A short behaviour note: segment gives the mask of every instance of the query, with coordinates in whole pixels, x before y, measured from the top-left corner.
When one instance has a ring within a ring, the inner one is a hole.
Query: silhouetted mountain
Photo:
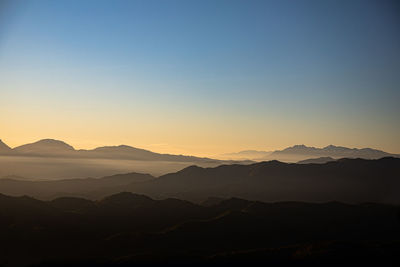
[[[335,202],[317,204],[296,202],[263,203],[234,198],[225,200],[207,207],[176,199],[155,200],[145,196],[123,192],[97,201],[75,198],[59,198],[48,202],[36,200],[28,197],[11,197],[0,194],[0,235],[3,247],[0,251],[0,264],[7,266],[52,266],[63,265],[102,266],[154,264],[228,264],[268,264],[275,266],[298,264],[304,266],[311,266],[329,264],[360,266],[372,264],[378,266],[392,266],[399,262],[400,242],[400,210],[398,206],[375,204],[352,205]]]
[[[119,145],[121,146],[108,146],[96,148],[92,150],[81,150],[81,152],[86,152],[87,155],[95,157],[116,157],[120,158],[141,159],[147,159],[154,160],[159,154],[146,150],[132,147],[124,145]]]
[[[20,146],[13,149],[7,149],[5,144],[2,150],[0,142],[0,177],[12,175],[25,177],[32,180],[41,179],[64,179],[74,177],[78,178],[93,177],[101,177],[119,173],[135,172],[150,173],[157,176],[168,173],[177,171],[183,168],[194,164],[206,167],[213,167],[223,164],[239,163],[244,164],[252,163],[249,161],[225,161],[191,156],[181,155],[161,154],[142,149],[132,147],[124,145],[101,147],[91,150],[76,150],[71,146],[61,141],[49,139],[45,139],[34,143]]]
[[[379,150],[368,148],[359,149],[355,148],[349,148],[338,146],[329,145],[329,146],[322,148],[309,147],[304,145],[297,145],[281,150],[275,151],[264,159],[276,159],[286,161],[294,161],[303,160],[308,158],[319,157],[331,157],[336,159],[341,158],[355,158],[374,159],[378,159],[383,157],[394,156],[398,156]]]
[[[69,145],[62,141],[50,139],[44,139],[33,143],[22,145],[14,148],[13,151],[17,153],[24,154],[36,155],[55,154],[61,154],[70,153],[74,151],[75,151],[73,147]]]
[[[75,196],[99,199],[107,195],[125,191],[148,195],[155,198],[166,198],[171,197],[201,202],[211,196],[224,199],[235,197],[254,200],[269,201],[307,201],[314,202],[337,201],[356,203],[363,202],[400,203],[400,158],[383,158],[378,160],[350,159],[341,159],[323,164],[290,164],[277,161],[262,162],[249,165],[223,165],[213,168],[204,168],[193,166],[185,168],[180,171],[155,178],[149,175],[132,174],[107,177],[100,179],[74,179],[54,181],[20,181],[9,179],[0,179],[0,193],[12,195],[29,195],[43,199],[48,199],[57,196]]]
[[[196,161],[207,162],[218,162],[218,160],[181,155],[161,154],[142,149],[132,147],[124,145],[99,147],[92,150],[76,150],[71,146],[62,141],[50,139],[44,139],[33,143],[19,146],[12,149],[15,155],[34,156],[59,156],[77,158],[92,158],[115,159],[147,160],[161,161],[198,162]],[[0,149],[2,144],[6,145],[0,142]]]
[[[232,197],[268,201],[329,201],[334,200],[348,202],[377,202],[400,203],[400,158],[383,158],[378,160],[350,159],[343,159],[323,164],[289,164],[276,161],[263,162],[249,165],[224,165],[214,168],[203,168],[192,166],[175,173],[168,174],[147,182],[126,186],[127,191],[142,193],[158,198],[169,197],[176,197],[196,201],[203,200],[210,196],[225,198]]]
[[[11,152],[13,150],[0,139],[0,154],[7,153],[7,154]]]
[[[221,158],[226,159],[231,159],[242,160],[246,159],[258,161],[267,160],[277,160],[287,162],[296,162],[312,158],[329,157],[336,159],[343,158],[353,158],[376,159],[392,156],[393,157],[400,157],[398,154],[392,154],[379,150],[368,148],[357,149],[331,145],[321,148],[310,147],[303,145],[294,145],[296,146],[289,147],[282,150],[271,151],[259,151],[249,150],[236,153],[225,154],[221,155]]]
[[[200,161],[204,162],[211,161],[218,161],[212,159],[206,158],[202,158],[191,156],[180,155],[162,154],[157,153],[142,149],[132,147],[124,145],[118,146],[108,146],[96,148],[92,150],[79,150],[79,156],[85,157],[100,158],[112,158],[138,160],[168,161],[184,161],[195,162]]]
[[[330,157],[319,157],[321,158],[316,158],[308,159],[296,162],[299,164],[321,164],[326,163],[331,161],[335,161],[336,160]]]

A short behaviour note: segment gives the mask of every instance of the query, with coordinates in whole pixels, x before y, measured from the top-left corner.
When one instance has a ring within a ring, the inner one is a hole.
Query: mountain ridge
[[[70,145],[62,141],[53,139],[41,139],[39,141],[18,146],[12,149],[13,152],[24,154],[56,154],[74,151],[76,150]]]
[[[323,164],[331,161],[335,161],[335,159],[330,157],[320,157],[318,158],[314,158],[298,161],[297,164]]]
[[[77,149],[61,140],[51,139],[41,139],[41,140],[11,148],[0,140],[0,154],[5,154],[5,150],[9,154],[17,156],[21,155],[26,156],[47,156],[87,158],[100,158],[146,160],[159,160],[183,162],[188,161],[201,161],[205,162],[209,161],[216,162],[220,160],[215,159],[185,155],[163,154],[154,152],[147,150],[126,145],[106,146],[99,147],[92,149]]]
[[[322,148],[310,147],[303,145],[294,145],[296,146],[289,147],[282,150],[278,150],[273,152],[270,156],[281,155],[297,155],[295,154],[305,155],[326,157],[341,158],[348,157],[373,159],[390,156],[394,155],[380,150],[369,148],[360,148],[362,149],[354,148],[350,148],[339,146],[329,145]]]
[[[265,201],[304,201],[317,202],[334,200],[348,202],[391,202],[399,204],[398,190],[400,182],[397,178],[400,173],[400,158],[387,157],[375,160],[359,159],[343,159],[322,164],[305,164],[285,163],[276,160],[245,165],[236,164],[230,165],[223,165],[213,168],[189,167],[175,173],[167,174],[153,180],[127,187],[130,191],[145,194],[156,197],[177,197],[190,200],[204,200],[210,196],[225,198],[234,197]]]
[[[376,160],[356,159],[341,159],[319,164],[301,164],[280,162],[276,160],[245,165],[237,164],[206,168],[195,166],[186,167],[179,171],[163,175],[157,178],[149,175],[135,173],[131,174],[122,174],[100,178],[44,181],[25,181],[9,179],[0,179],[0,193],[15,195],[21,195],[26,194],[43,199],[47,199],[56,196],[77,196],[97,199],[106,195],[124,191],[147,195],[154,198],[178,198],[198,202],[204,202],[210,196],[223,199],[233,197],[264,201],[307,201],[311,202],[332,201],[338,201],[354,203],[365,202],[372,202],[400,204],[399,190],[400,186],[400,158],[387,157]]]
[[[295,162],[320,157],[330,157],[334,159],[345,158],[354,158],[377,159],[390,156],[395,157],[400,157],[400,154],[395,154],[372,148],[350,148],[342,146],[329,145],[321,148],[300,144],[302,145],[296,145],[279,150],[270,151],[246,150],[234,153],[223,154],[221,158],[232,159],[240,159],[242,160],[246,159],[258,161],[271,160],[278,160],[288,162]]]
[[[234,153],[229,153],[221,155],[222,159],[218,159],[185,155],[179,155],[164,153],[159,153],[148,150],[125,145],[105,146],[97,147],[93,149],[77,149],[61,140],[51,139],[42,139],[35,142],[22,145],[12,148],[0,140],[0,154],[20,155],[29,156],[58,156],[84,158],[100,158],[144,160],[186,161],[204,161],[202,162],[212,161],[216,162],[221,161],[237,161],[254,160],[258,161],[269,160],[277,160],[289,162],[294,162],[319,157],[330,157],[335,159],[347,157],[352,158],[376,159],[389,156],[400,157],[400,155],[386,152],[381,150],[370,148],[351,148],[340,146],[330,145],[320,148],[303,145],[296,145],[280,150],[271,151],[249,150],[245,150]]]
[[[0,153],[8,153],[13,150],[11,149],[13,148],[11,148],[0,139]]]
[[[43,201],[28,197],[14,197],[0,194],[0,236],[6,245],[1,260],[8,266],[148,266],[182,265],[205,266],[251,265],[262,266],[331,266],[333,262],[340,266],[351,264],[351,266],[396,266],[400,249],[399,238],[399,206],[375,204],[349,204],[337,202],[312,203],[298,202],[276,202],[272,203],[251,201],[238,198],[232,198],[205,205],[201,205],[178,199],[154,199],[145,195],[122,192],[117,194],[109,195],[97,201],[73,197],[58,198],[48,201]]]

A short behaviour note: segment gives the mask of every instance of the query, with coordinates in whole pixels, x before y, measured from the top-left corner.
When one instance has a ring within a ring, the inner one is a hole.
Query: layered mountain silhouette
[[[123,191],[126,186],[155,179],[156,178],[148,174],[132,173],[121,174],[103,177],[104,178],[67,179],[51,181],[30,181],[12,177],[0,179],[0,192],[10,195],[28,195],[43,199],[50,199],[61,196],[66,197],[66,196],[83,197],[97,199],[113,193],[117,193]]]
[[[82,158],[93,158],[116,159],[147,160],[162,161],[188,161],[192,162],[197,161],[218,161],[212,159],[181,155],[161,154],[125,145],[100,147],[90,150],[76,150],[71,146],[63,141],[51,139],[44,139],[36,142],[19,146],[10,150],[14,155],[33,156],[58,156]],[[2,146],[8,147],[4,143],[0,143],[0,153],[3,152]]]
[[[184,169],[176,173],[167,174],[151,181],[125,187],[129,191],[147,194],[154,197],[176,197],[195,201],[203,199],[209,196],[224,197],[235,197],[266,201],[307,201],[316,202],[325,201],[364,202],[373,202],[400,203],[400,158],[383,158],[378,160],[352,159],[343,159],[323,164],[290,164],[277,161],[264,162],[247,165],[224,165],[213,168],[204,168],[193,166]]]
[[[125,145],[100,147],[90,150],[76,150],[71,146],[62,141],[50,139],[45,139],[37,142],[20,146],[12,149],[3,143],[0,143],[0,177],[13,175],[25,177],[32,180],[39,179],[61,179],[72,178],[101,177],[121,173],[135,172],[150,173],[156,176],[177,171],[183,168],[194,164],[205,167],[214,167],[221,164],[240,163],[250,163],[250,161],[228,161],[190,156],[166,154],[161,154],[146,150]]]
[[[22,145],[14,148],[12,152],[23,154],[42,155],[51,154],[49,155],[66,154],[75,151],[75,149],[71,146],[62,141],[50,139],[44,139],[38,141],[34,143]]]
[[[39,165],[50,160],[51,166],[64,172],[65,165],[76,168],[78,162],[109,168],[115,173],[116,161],[129,167],[137,161],[158,165],[166,161],[181,164],[181,170],[158,176],[135,172],[92,178],[52,180],[28,180],[23,177],[9,176],[0,180],[0,238],[3,245],[0,251],[0,266],[55,266],[59,265],[92,266],[114,266],[182,264],[213,265],[257,265],[286,266],[291,265],[312,266],[329,264],[358,266],[388,266],[399,264],[400,242],[400,157],[381,157],[386,152],[368,149],[351,149],[331,146],[322,149],[297,146],[269,154],[278,157],[308,156],[298,163],[287,163],[274,160],[245,164],[179,155],[160,154],[128,146],[102,147],[91,150],[77,150],[62,141],[46,139],[12,149],[0,141],[0,151],[4,165],[14,171],[27,165],[28,174],[35,167],[46,170],[50,165]],[[326,157],[324,153],[340,156],[346,155],[350,158]],[[361,154],[375,159],[351,158]],[[217,165],[210,167],[196,166],[210,162]]]
[[[344,158],[357,158],[374,159],[378,159],[383,157],[394,156],[398,156],[379,150],[368,148],[356,149],[358,148],[350,148],[338,146],[330,145],[323,148],[308,147],[304,145],[296,145],[279,151],[275,151],[268,156],[269,157],[280,159],[285,158],[288,160],[295,159],[298,157],[304,157],[308,158],[315,157],[321,157]]]
[[[262,151],[248,150],[235,153],[226,154],[222,155],[222,158],[229,159],[240,159],[242,160],[247,159],[260,161],[265,160],[278,160],[288,162],[296,162],[301,160],[312,159],[310,158],[328,157],[336,159],[343,158],[353,158],[376,159],[390,156],[395,157],[399,157],[400,155],[388,153],[380,150],[369,148],[363,148],[361,149],[330,145],[323,148],[310,147],[303,145],[294,145],[296,146],[289,147],[282,150],[270,151]]]
[[[330,157],[318,157],[320,158],[315,158],[303,160],[296,162],[299,164],[321,164],[326,163],[331,161],[335,161],[335,159]]]
[[[227,198],[236,197],[254,200],[269,201],[307,201],[311,202],[340,201],[353,203],[372,202],[400,204],[400,159],[388,157],[377,160],[353,159],[342,159],[321,164],[298,164],[275,161],[263,162],[246,165],[235,164],[218,166],[213,168],[204,168],[196,166],[191,166],[174,173],[163,175],[157,178],[147,175],[133,173],[120,176],[107,177],[100,179],[74,179],[54,181],[22,181],[14,179],[0,179],[0,193],[15,195],[28,195],[43,199],[48,199],[57,196],[79,196],[97,199],[109,194],[126,191],[149,195],[155,198],[163,198],[172,197],[199,202],[203,201],[210,197]]]
[[[0,154],[7,154],[11,152],[13,150],[0,139]]]
[[[11,153],[15,155],[34,156],[57,156],[91,158],[120,159],[145,160],[166,161],[188,161],[193,162],[198,161],[203,162],[212,161],[216,162],[219,160],[213,159],[182,155],[162,154],[157,153],[147,150],[124,145],[99,147],[91,150],[83,150],[85,149],[76,150],[70,145],[60,140],[48,139],[44,139],[36,142],[19,146],[12,149],[0,140],[0,154],[7,153]],[[390,156],[400,156],[379,150],[368,148],[360,149],[329,145],[329,146],[322,148],[309,147],[304,145],[296,145],[282,150],[270,151],[272,152],[265,151],[247,150],[236,153],[224,154],[222,158],[230,158],[233,160],[244,160],[248,159],[255,160],[268,160],[293,161],[294,158],[302,158],[298,160],[320,157],[330,157],[335,159],[342,158],[354,158],[377,159]]]
[[[399,262],[400,244],[400,211],[398,206],[375,204],[364,204],[352,205],[334,202],[316,204],[299,202],[266,203],[233,198],[204,206],[177,199],[169,199],[155,200],[144,195],[123,192],[95,201],[69,197],[59,198],[49,201],[42,201],[27,197],[12,197],[0,194],[0,234],[2,242],[0,253],[0,264],[7,266],[55,266],[59,265],[106,266],[135,266],[145,264],[201,264],[227,265],[238,264],[266,264],[274,266],[286,266],[296,264],[303,266],[311,266],[329,264],[359,266],[374,264],[374,266],[393,266]]]

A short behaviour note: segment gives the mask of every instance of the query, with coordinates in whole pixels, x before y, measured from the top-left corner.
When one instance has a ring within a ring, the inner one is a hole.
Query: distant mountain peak
[[[3,152],[8,152],[12,150],[11,148],[0,139],[0,153]]]
[[[192,156],[167,154],[158,153],[147,150],[126,145],[108,146],[97,147],[97,148],[88,150],[84,149],[75,150],[72,146],[62,141],[53,139],[43,139],[36,142],[22,145],[10,150],[14,155],[33,156],[41,156],[77,158],[91,158],[114,159],[141,160],[147,161],[151,160],[158,161],[185,162],[191,162],[195,163],[199,162],[204,163],[211,163],[215,164],[219,162],[219,160],[208,158],[204,158]],[[2,148],[0,142],[0,153],[5,154],[6,146]]]
[[[280,161],[289,162],[296,162],[304,160],[328,157],[335,159],[344,158],[344,157],[353,158],[378,159],[389,156],[400,157],[400,155],[392,154],[379,150],[371,148],[350,148],[331,144],[324,147],[318,147],[308,146],[304,144],[298,144],[279,150],[271,151],[243,150],[239,152],[220,155],[224,158],[228,158],[250,159],[258,161],[273,160],[275,159]],[[321,159],[322,162],[325,159]]]
[[[305,151],[311,151],[318,150],[318,148],[313,147],[309,147],[303,144],[299,145],[296,145],[286,148],[282,150],[278,150],[273,152],[274,153],[279,152],[299,152],[303,153]]]
[[[299,149],[315,149],[315,147],[309,146],[307,146],[303,144],[298,144],[300,145],[294,145],[290,147],[283,149],[284,150]]]
[[[196,165],[191,165],[187,167],[186,167],[179,171],[177,172],[180,173],[186,173],[184,174],[190,173],[197,172],[201,170],[203,170],[205,169]]]
[[[333,145],[329,145],[323,148],[324,149],[330,149],[338,147],[334,145]]]
[[[300,145],[295,145],[291,147],[293,148],[309,148],[303,144]]]
[[[104,146],[95,148],[94,151],[121,151],[119,152],[134,151],[151,152],[151,153],[153,152],[144,149],[136,148],[131,146],[125,145],[118,145],[114,146]]]
[[[341,146],[329,145],[321,149],[324,150],[353,150],[350,148],[345,147]]]
[[[271,160],[267,161],[261,162],[261,164],[266,165],[286,165],[287,163],[277,160]],[[255,163],[252,165],[259,165],[259,163]]]
[[[341,146],[329,145],[322,148],[310,147],[303,145],[295,145],[291,147],[281,150],[274,151],[271,155],[279,158],[279,156],[292,156],[303,157],[299,160],[316,157],[320,157],[343,158],[343,157],[356,158],[375,159],[388,156],[392,156],[392,154],[383,151],[370,148],[364,148],[360,149],[356,148],[349,148]]]
[[[69,152],[71,151],[75,151],[75,149],[70,145],[62,141],[53,139],[42,139],[38,141],[33,143],[22,145],[15,148],[13,149],[16,151],[26,153],[33,153],[52,152],[56,152],[65,151]]]
[[[131,146],[125,145],[119,145],[116,147],[123,148],[133,148]]]
[[[38,141],[33,144],[40,144],[57,145],[61,145],[63,146],[72,148],[72,146],[68,144],[63,141],[54,139],[42,139]]]

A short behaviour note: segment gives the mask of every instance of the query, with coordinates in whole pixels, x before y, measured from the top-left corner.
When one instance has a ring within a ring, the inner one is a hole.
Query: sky
[[[272,150],[299,144],[321,147],[331,144],[352,147],[370,147],[400,154],[400,5],[394,1],[343,0],[331,1],[251,1],[193,0],[91,1],[0,0],[0,139],[12,147],[46,138],[60,139],[77,148],[93,148],[98,146],[125,144],[158,152],[208,156],[249,149]]]

